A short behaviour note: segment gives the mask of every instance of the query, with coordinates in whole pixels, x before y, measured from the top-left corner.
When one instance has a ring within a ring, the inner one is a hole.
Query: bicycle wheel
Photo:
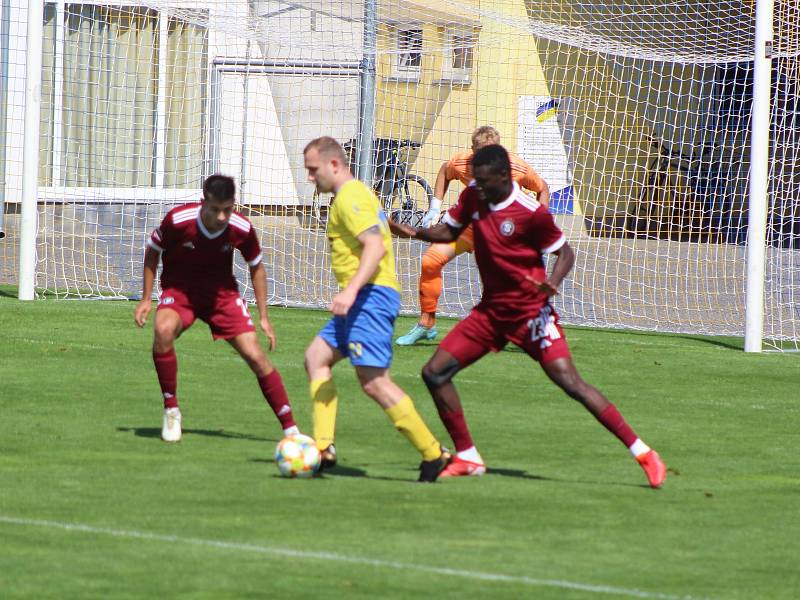
[[[434,191],[425,179],[420,176],[411,174],[407,176],[407,186],[410,192],[410,195],[417,199],[417,208],[426,212],[430,208],[430,204],[434,196]],[[419,202],[420,198],[423,202]]]
[[[415,175],[408,175],[402,185],[398,187],[392,198],[392,205],[388,213],[394,221],[410,225],[416,227],[420,227],[423,219],[429,207],[434,192],[423,178]]]

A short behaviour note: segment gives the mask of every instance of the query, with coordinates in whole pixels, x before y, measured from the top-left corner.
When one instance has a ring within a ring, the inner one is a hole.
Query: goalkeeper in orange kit
[[[473,251],[473,235],[471,225],[453,243],[433,243],[422,257],[419,284],[419,294],[421,314],[418,323],[413,326],[410,331],[396,340],[398,345],[412,345],[421,340],[432,340],[438,335],[435,326],[438,302],[442,289],[442,269],[458,255]],[[450,182],[457,179],[466,187],[473,179],[471,161],[475,151],[486,146],[500,144],[500,134],[494,127],[486,125],[476,129],[471,136],[472,147],[470,151],[457,153],[448,161],[442,164],[437,176],[434,188],[434,197],[422,223],[422,227],[428,227],[436,223],[441,210],[442,200],[448,189]],[[520,186],[536,194],[538,202],[547,208],[550,196],[548,186],[530,165],[514,154],[509,154],[511,166],[511,176]]]

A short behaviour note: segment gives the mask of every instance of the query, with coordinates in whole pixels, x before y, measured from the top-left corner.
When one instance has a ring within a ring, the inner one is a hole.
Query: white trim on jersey
[[[554,252],[559,249],[565,244],[567,240],[563,233],[557,241],[546,248],[545,248],[540,251],[544,254]]]
[[[194,207],[192,208],[184,209],[176,212],[172,216],[172,224],[178,224],[186,221],[190,221],[199,215],[200,207]]]
[[[457,228],[463,228],[462,224],[454,220],[450,215],[448,210],[443,216],[441,222],[449,226]]]
[[[511,205],[515,200],[520,191],[519,186],[516,181],[512,182],[513,188],[511,194],[504,200],[498,203],[494,204],[489,204],[490,210],[494,212],[499,211]]]
[[[249,233],[251,226],[250,222],[244,218],[236,214],[232,214],[229,220],[230,224],[245,233]]]
[[[250,267],[254,267],[258,265],[262,260],[263,256],[263,253],[259,253],[255,258],[250,261],[247,261],[247,263]]]
[[[538,201],[522,191],[515,199],[516,202],[528,209],[532,212],[535,212],[541,205]]]
[[[228,226],[227,222],[225,227],[214,233],[213,234],[209,232],[203,223],[200,214],[198,210],[197,219],[197,225],[200,232],[208,239],[215,239],[219,237],[224,233]]]
[[[159,252],[159,253],[163,252],[163,248],[161,247],[152,240],[152,238],[148,238],[147,241],[147,246]]]

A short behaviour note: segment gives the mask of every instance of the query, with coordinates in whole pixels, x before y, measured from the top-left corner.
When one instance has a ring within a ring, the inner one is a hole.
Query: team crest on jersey
[[[183,247],[184,247],[188,249],[193,249],[195,248],[194,244],[190,241],[183,243]]]
[[[223,253],[232,251],[232,248],[230,244],[229,243],[225,243],[222,247],[221,250]]]
[[[507,236],[511,236],[515,229],[514,221],[510,219],[506,219],[501,223],[500,227],[500,231],[502,235]]]

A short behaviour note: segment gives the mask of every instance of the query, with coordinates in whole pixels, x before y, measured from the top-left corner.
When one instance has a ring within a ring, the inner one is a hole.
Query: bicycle
[[[394,221],[419,227],[430,205],[434,191],[424,178],[408,172],[408,161],[411,150],[420,148],[421,144],[410,140],[401,139],[375,138],[373,145],[373,158],[374,170],[372,186],[388,218]],[[322,225],[327,221],[328,203],[315,192],[312,201],[312,215]],[[356,140],[352,139],[342,145],[348,157],[350,165],[355,164]]]
[[[628,208],[625,229],[635,237],[650,239],[666,239],[676,241],[705,241],[714,233],[711,211],[705,207],[711,172],[710,168],[701,165],[717,145],[701,146],[700,151],[686,154],[668,147],[662,140],[647,136],[651,146],[656,152],[648,162],[645,181],[633,209]]]

